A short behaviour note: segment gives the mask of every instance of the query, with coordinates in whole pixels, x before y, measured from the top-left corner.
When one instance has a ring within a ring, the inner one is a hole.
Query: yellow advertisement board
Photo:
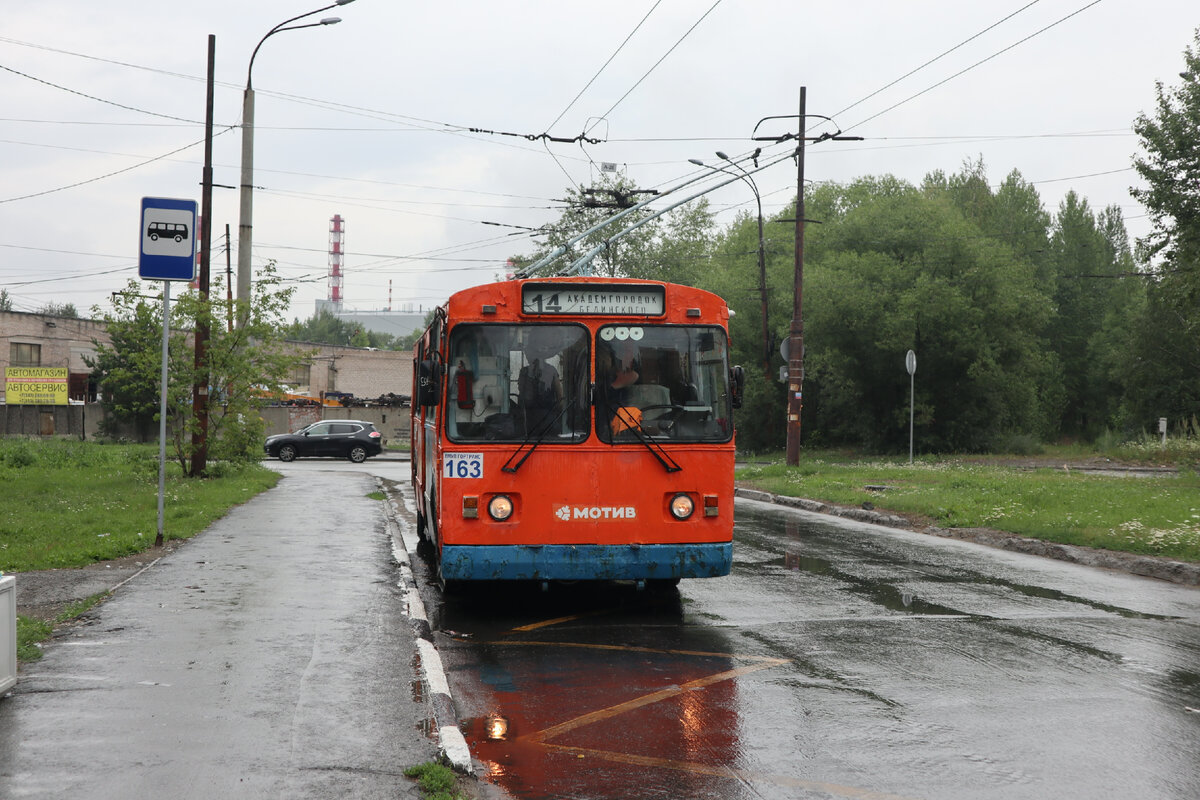
[[[68,367],[6,367],[5,372],[5,402],[10,405],[68,405]]]

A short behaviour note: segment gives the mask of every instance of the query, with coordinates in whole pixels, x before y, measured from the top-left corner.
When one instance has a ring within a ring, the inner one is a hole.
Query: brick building
[[[84,361],[84,356],[95,356],[94,340],[110,344],[105,324],[101,321],[52,316],[43,314],[5,311],[0,311],[0,369],[12,366],[47,367],[67,367],[69,376],[68,394],[71,402],[89,402],[95,400],[95,386],[89,383],[90,369]],[[0,382],[0,399],[4,398],[4,387]]]
[[[97,388],[90,381],[90,370],[83,358],[95,356],[95,342],[111,345],[104,321],[71,318],[24,312],[0,311],[0,376],[7,366],[67,367],[69,374],[69,398],[74,403],[94,402]],[[410,394],[412,387],[412,354],[407,352],[292,342],[297,351],[312,354],[305,364],[289,377],[288,383],[295,393],[318,397],[323,393],[333,391],[353,394],[357,398],[373,399],[388,394]],[[4,385],[0,381],[0,403],[4,402]]]

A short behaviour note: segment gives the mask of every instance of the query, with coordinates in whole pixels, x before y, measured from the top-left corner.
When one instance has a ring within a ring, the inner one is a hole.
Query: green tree
[[[12,311],[13,307],[12,300],[7,289],[0,289],[0,311]]]
[[[623,210],[645,199],[646,193],[624,175],[605,174],[590,188],[569,188],[566,192],[566,206],[560,219],[538,236],[539,249],[533,255],[517,258],[520,262],[531,263]],[[662,224],[661,220],[654,220],[602,248],[589,264],[593,274],[610,277],[636,277],[654,261],[653,244]],[[649,216],[653,212],[641,209],[591,234],[572,246],[567,254],[541,272],[553,275],[622,230]]]
[[[193,435],[199,431],[192,404],[193,386],[207,384],[207,450],[212,460],[247,461],[259,459],[264,426],[257,410],[266,402],[265,395],[279,391],[285,376],[312,355],[287,344],[280,335],[283,317],[294,290],[281,288],[273,263],[266,265],[255,279],[242,326],[230,331],[219,319],[225,301],[201,299],[198,292],[188,291],[172,302],[168,354],[168,429],[175,457],[187,474],[192,476]],[[144,432],[149,423],[158,421],[161,379],[162,301],[160,288],[152,295],[142,283],[131,279],[125,292],[115,295],[112,310],[101,313],[112,341],[111,347],[94,340],[97,355],[88,361],[101,391],[106,409],[115,419],[129,420]],[[197,369],[191,328],[204,315],[212,321],[204,362]],[[219,278],[212,285],[210,298],[221,297]]]
[[[65,303],[49,302],[38,312],[45,315],[66,318],[78,318],[79,314],[73,303]]]
[[[627,274],[631,277],[659,280],[690,286],[700,286],[711,267],[710,258],[714,242],[714,223],[707,198],[702,197],[667,213],[661,219],[645,255],[643,264],[627,264]]]
[[[791,225],[775,224],[772,219],[765,220],[765,261],[767,276],[767,342],[763,336],[763,312],[758,263],[758,225],[756,216],[741,214],[712,240],[710,255],[699,262],[703,268],[696,278],[696,285],[725,298],[733,313],[729,321],[732,362],[743,366],[746,371],[745,401],[737,422],[739,450],[762,451],[781,448],[785,443],[786,396],[784,384],[778,381],[778,368],[783,362],[777,348],[790,327],[793,294],[791,289],[794,265],[794,242]],[[791,217],[794,210],[785,208],[776,217]]]
[[[1131,346],[1138,343],[1137,329],[1142,320],[1146,319],[1147,286],[1145,274],[1137,273],[1128,235],[1119,206],[1109,206],[1097,216],[1097,227],[1104,237],[1114,271],[1110,278],[1095,280],[1096,290],[1107,298],[1102,321],[1089,343],[1089,359],[1094,368],[1092,380],[1096,396],[1102,399],[1102,406],[1099,410],[1108,425],[1127,436],[1135,434],[1139,426],[1136,415],[1129,414],[1127,383],[1130,379]]]
[[[1121,317],[1129,312],[1129,299],[1120,285],[1121,274],[1129,269],[1130,260],[1119,210],[1109,209],[1103,224],[1091,211],[1086,200],[1070,190],[1062,202],[1055,218],[1049,246],[1055,279],[1051,288],[1056,314],[1048,329],[1048,340],[1061,365],[1063,392],[1058,428],[1061,435],[1092,439],[1113,424],[1114,398],[1120,396],[1108,379],[1111,356],[1107,349],[1116,345],[1104,328],[1119,325]]]
[[[399,339],[389,334],[366,330],[359,323],[343,320],[327,309],[323,309],[304,322],[296,319],[284,328],[282,335],[290,340],[339,346],[370,347],[381,349],[403,349]]]
[[[110,420],[122,421],[135,427],[141,440],[149,439],[160,408],[162,317],[160,298],[155,306],[153,299],[142,294],[143,286],[139,281],[129,280],[124,292],[113,293],[111,311],[103,312],[96,306],[92,311],[105,322],[111,346],[94,339],[95,356],[84,358],[100,391],[101,402]],[[177,331],[170,352],[181,351],[185,345]],[[114,431],[101,428],[110,436]]]
[[[1200,135],[1200,29],[1196,29],[1192,45],[1185,48],[1183,78],[1180,86],[1169,89],[1157,83],[1155,115],[1140,114],[1133,124],[1142,152],[1134,157],[1134,167],[1147,185],[1130,191],[1149,210],[1153,231],[1138,242],[1138,255],[1151,274],[1144,315],[1134,329],[1133,355],[1128,364],[1124,409],[1128,425],[1151,427],[1154,417],[1189,418],[1200,413]]]
[[[804,428],[809,445],[859,444],[875,450],[898,450],[907,445],[908,378],[903,368],[904,351],[912,348],[918,355],[917,407],[918,439],[927,450],[978,451],[998,446],[1010,432],[1044,434],[1047,424],[1044,391],[1053,378],[1053,358],[1045,351],[1040,335],[1052,313],[1048,297],[1037,286],[1034,265],[1017,257],[1011,246],[984,233],[978,222],[988,216],[991,201],[975,179],[942,182],[935,176],[919,189],[889,176],[825,189],[813,209],[828,212],[821,226],[813,226],[813,246],[806,257],[805,291],[806,371]]]

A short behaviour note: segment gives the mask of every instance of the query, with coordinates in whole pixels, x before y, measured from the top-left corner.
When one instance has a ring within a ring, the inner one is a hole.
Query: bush
[[[4,440],[0,445],[0,464],[15,468],[31,467],[37,460],[34,451],[25,440]]]
[[[1045,450],[1036,438],[1028,434],[1011,434],[1001,442],[1001,452],[1013,455],[1026,456],[1041,455]]]

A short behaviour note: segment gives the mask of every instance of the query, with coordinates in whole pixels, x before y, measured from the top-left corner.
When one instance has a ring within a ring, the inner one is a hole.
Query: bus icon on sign
[[[152,241],[157,241],[161,238],[173,239],[176,243],[180,243],[187,239],[189,235],[189,230],[187,225],[179,223],[159,222],[150,222],[146,232],[147,237]]]

